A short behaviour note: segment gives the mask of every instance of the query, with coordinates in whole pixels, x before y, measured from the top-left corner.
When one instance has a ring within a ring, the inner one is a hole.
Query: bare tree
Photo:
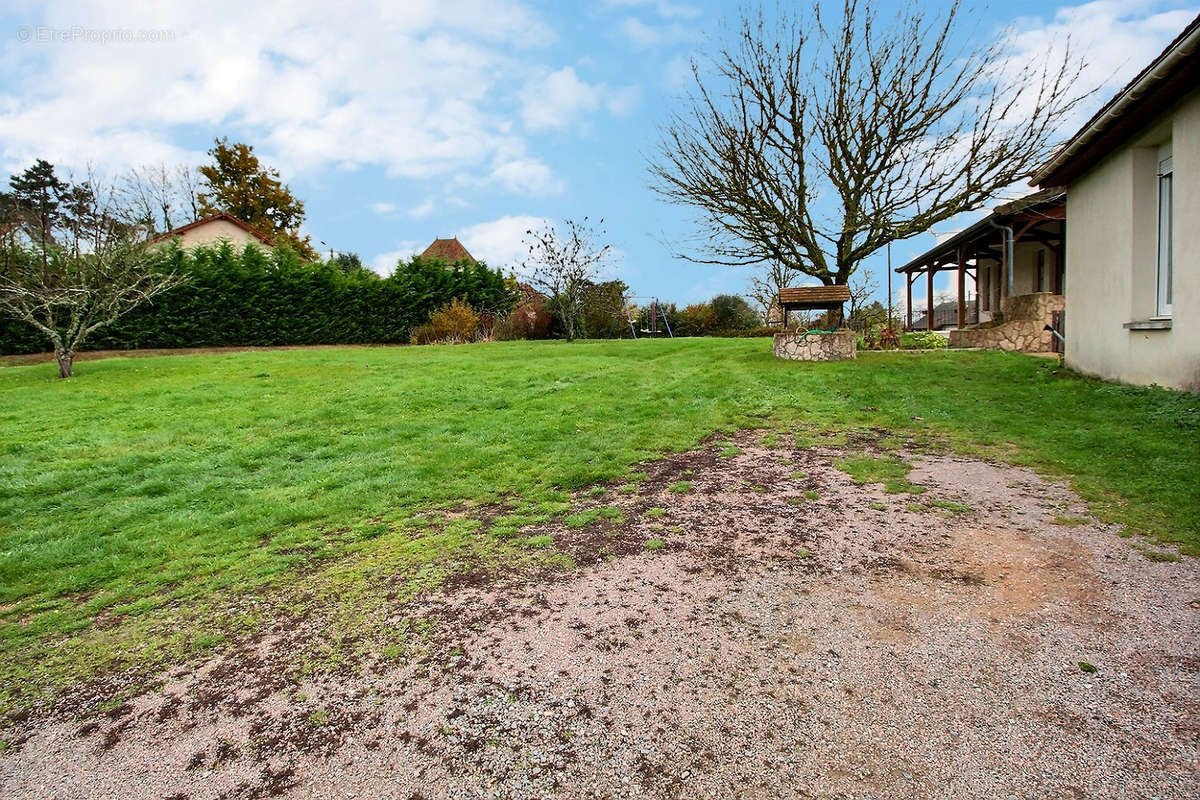
[[[772,260],[766,262],[750,276],[748,294],[760,307],[764,323],[770,325],[783,322],[783,313],[777,302],[780,289],[790,286],[804,273],[794,265],[782,261]]]
[[[143,165],[133,168],[122,178],[120,192],[123,203],[131,214],[152,233],[164,233],[199,218],[198,184],[192,169],[185,164],[170,169],[165,162],[152,165]]]
[[[539,230],[527,230],[525,244],[529,253],[522,266],[531,283],[550,296],[550,308],[562,321],[568,340],[572,341],[583,333],[583,321],[584,301],[589,287],[598,276],[600,268],[610,256],[611,245],[599,243],[606,233],[590,225],[586,216],[580,221],[564,220],[561,231],[554,225],[549,223]],[[596,224],[603,225],[603,218]]]
[[[61,378],[71,377],[75,355],[88,336],[112,322],[132,308],[177,285],[182,279],[172,271],[162,269],[164,258],[146,243],[146,232],[133,213],[114,202],[115,193],[101,188],[93,176],[80,183],[58,182],[53,187],[57,201],[47,218],[45,235],[35,235],[18,225],[5,226],[0,242],[0,310],[35,327],[52,343]]]
[[[878,290],[878,283],[869,269],[864,269],[848,282],[848,287],[850,295],[850,306],[849,317],[852,319],[856,317],[859,310]]]
[[[783,12],[769,21],[762,10],[743,12],[733,38],[709,62],[693,63],[694,88],[684,109],[667,124],[650,167],[655,189],[669,201],[697,211],[697,237],[680,254],[696,262],[790,270],[833,284],[845,284],[863,259],[889,242],[915,235],[961,212],[978,208],[1000,191],[1026,177],[1052,150],[1058,126],[1082,99],[1073,88],[1082,66],[1069,54],[1037,64],[1010,60],[1011,42],[1003,37],[982,43],[974,36],[959,50],[960,3],[954,2],[945,12],[931,12],[918,0],[904,0],[893,18],[883,19],[869,4],[844,0],[838,20],[828,20],[818,3],[806,17]],[[762,281],[779,285],[780,275],[768,274]]]

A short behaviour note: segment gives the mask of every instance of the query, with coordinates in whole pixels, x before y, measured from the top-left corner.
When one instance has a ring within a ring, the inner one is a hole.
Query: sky
[[[215,136],[251,143],[264,162],[277,168],[307,209],[306,231],[322,250],[354,252],[381,273],[438,237],[458,236],[475,256],[503,269],[519,263],[525,231],[548,220],[600,218],[615,255],[607,275],[625,280],[634,295],[687,303],[746,290],[749,269],[698,265],[672,257],[672,247],[692,231],[686,210],[667,205],[651,191],[646,165],[663,123],[689,86],[689,60],[713,48],[738,4],[695,0],[597,0],[591,3],[520,0],[436,0],[251,3],[112,0],[8,0],[0,12],[0,170],[11,175],[41,157],[68,171],[92,168],[112,175],[137,164],[203,163]],[[1126,0],[1060,4],[1013,0],[972,12],[967,34],[988,37],[1014,27],[1017,58],[1058,51],[1067,43],[1088,62],[1079,85],[1096,90],[1067,125],[1069,134],[1160,51],[1200,10],[1196,2]],[[897,266],[980,216],[973,214],[891,248]],[[864,264],[883,288],[886,253],[879,252]],[[948,288],[949,274],[940,276],[935,291]]]

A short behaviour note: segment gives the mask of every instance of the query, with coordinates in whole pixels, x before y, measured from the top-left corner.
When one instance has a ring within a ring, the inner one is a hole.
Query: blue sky
[[[7,175],[40,156],[77,171],[89,164],[109,174],[142,163],[199,163],[215,135],[250,142],[307,203],[307,233],[337,250],[354,251],[381,270],[439,236],[458,235],[476,255],[502,268],[519,259],[522,232],[538,220],[602,216],[617,257],[612,270],[639,294],[686,303],[746,288],[747,270],[696,265],[673,259],[663,241],[680,240],[689,230],[686,212],[666,205],[649,190],[645,164],[660,125],[686,84],[688,60],[717,34],[737,4],[682,0],[600,0],[590,3],[490,0],[321,3],[305,0],[256,8],[246,3],[44,1],[8,3],[0,18],[0,160]],[[1195,2],[1034,3],[1021,0],[975,12],[971,35],[988,36],[1015,24],[1018,54],[1039,54],[1071,43],[1089,61],[1084,84],[1101,89],[1079,113],[1080,122],[1148,61],[1198,12]],[[895,245],[892,260],[901,264],[935,242],[931,234]],[[866,265],[884,282],[882,252]]]

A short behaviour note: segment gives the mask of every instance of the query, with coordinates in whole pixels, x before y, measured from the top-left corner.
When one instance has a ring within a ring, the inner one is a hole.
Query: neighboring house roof
[[[518,282],[516,287],[522,296],[522,302],[527,303],[543,303],[549,300],[549,296],[538,290],[528,283]]]
[[[1144,69],[1062,146],[1050,160],[1036,171],[1031,180],[1031,184],[1064,186],[1095,164],[1183,96],[1200,87],[1200,16],[1198,16],[1163,51],[1153,62]]]
[[[421,254],[421,258],[437,259],[449,263],[461,261],[476,261],[456,237],[445,239],[436,237],[434,242]]]
[[[989,215],[931,248],[904,265],[895,269],[897,273],[924,271],[932,262],[937,267],[944,261],[955,259],[958,246],[971,244],[982,237],[991,237],[998,234],[992,223],[999,225],[1009,225],[1018,220],[1036,222],[1040,220],[1049,221],[1061,219],[1066,200],[1066,191],[1061,188],[1053,187],[1038,191],[1012,201],[997,205]],[[969,253],[968,258],[974,257],[975,253]]]
[[[196,229],[208,224],[218,221],[224,221],[234,225],[256,238],[264,244],[270,247],[274,247],[274,241],[254,227],[232,215],[225,213],[219,213],[190,223],[154,237],[149,241],[154,242],[163,241]]]

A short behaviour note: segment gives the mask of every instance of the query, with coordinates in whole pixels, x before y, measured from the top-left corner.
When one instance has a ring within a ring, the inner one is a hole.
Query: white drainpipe
[[[1007,296],[1012,298],[1014,289],[1014,232],[1012,227],[1000,225],[988,218],[989,224],[1005,233],[1003,247],[1006,277]]]

